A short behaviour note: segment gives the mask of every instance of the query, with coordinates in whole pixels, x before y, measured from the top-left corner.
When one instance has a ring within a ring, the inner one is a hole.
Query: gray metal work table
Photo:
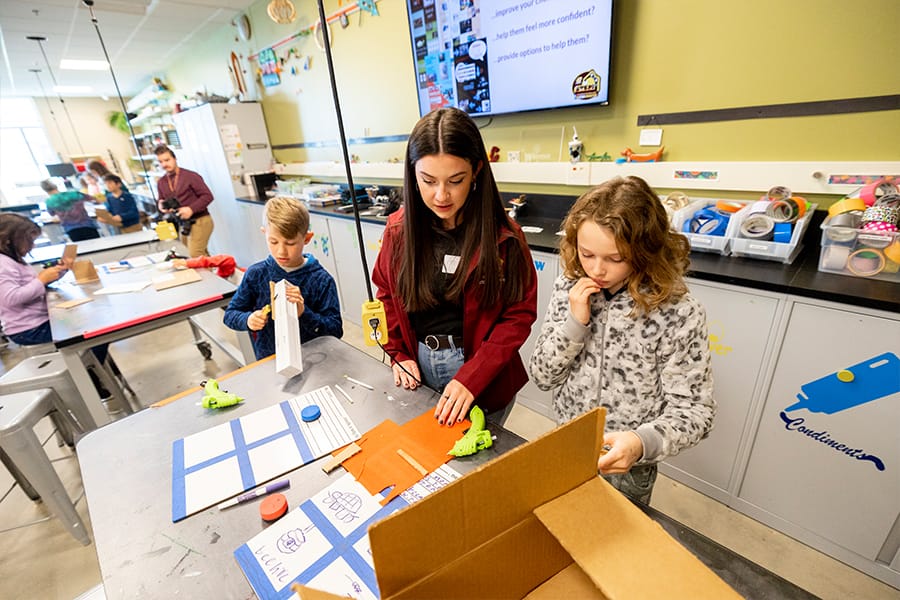
[[[138,292],[96,295],[95,292],[106,285],[117,285],[165,275],[152,265],[121,272],[106,273],[98,266],[99,282],[76,285],[71,272],[54,284],[48,296],[48,304],[53,342],[62,355],[79,391],[91,412],[97,426],[105,425],[110,419],[80,357],[81,353],[101,344],[113,342],[187,319],[194,315],[227,305],[236,290],[236,286],[208,269],[196,269],[201,281],[157,291],[151,284]],[[70,308],[59,308],[60,301],[91,297],[92,301]],[[251,359],[238,362],[245,364],[253,359],[247,343],[243,354]],[[192,328],[199,327],[191,321]]]
[[[304,372],[290,380],[275,373],[273,360],[264,360],[223,378],[221,387],[245,397],[243,404],[219,411],[203,409],[199,404],[202,393],[197,390],[160,407],[140,412],[88,434],[78,444],[77,449],[106,598],[253,598],[253,592],[233,557],[233,551],[265,527],[258,514],[258,502],[251,502],[223,511],[211,508],[173,524],[171,520],[172,442],[322,386],[340,384],[355,400],[343,405],[361,433],[388,418],[400,424],[434,407],[436,395],[426,388],[408,392],[394,386],[391,370],[379,361],[335,338],[318,338],[303,345]],[[813,598],[797,587],[649,508],[649,514],[742,594],[751,598]],[[341,468],[327,475],[320,470],[321,459],[288,473],[292,486],[285,491],[291,510],[344,474]],[[467,459],[454,459],[449,466],[465,473],[524,442],[522,438],[495,425],[488,426],[498,438],[492,448]],[[344,374],[373,386],[374,392],[347,382]]]
[[[118,234],[77,242],[79,258],[89,258],[96,264],[120,260],[128,257],[158,252],[168,248],[178,240],[163,241],[159,240],[155,230],[145,229],[137,232]],[[55,261],[61,258],[66,244],[55,244],[53,245],[34,248],[25,258],[29,264],[39,265],[49,261]]]

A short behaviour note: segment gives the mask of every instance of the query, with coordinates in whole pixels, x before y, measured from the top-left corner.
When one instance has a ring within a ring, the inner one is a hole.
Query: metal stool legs
[[[87,530],[76,510],[34,430],[36,423],[56,408],[68,419],[68,414],[57,394],[51,389],[45,389],[0,396],[0,405],[4,406],[0,414],[0,446],[39,495],[50,512],[58,519],[74,538],[84,545],[90,544],[90,538]],[[78,427],[72,422],[72,428]]]

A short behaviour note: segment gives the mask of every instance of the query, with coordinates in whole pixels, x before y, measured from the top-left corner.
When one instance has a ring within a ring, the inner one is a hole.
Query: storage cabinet
[[[895,522],[900,518],[900,358],[900,319],[796,301],[792,309],[738,496],[743,506],[765,521],[785,525],[789,534],[810,543],[823,539],[873,562],[880,554],[885,564],[894,559],[900,539],[888,540],[894,527],[893,538],[900,538]],[[900,582],[895,573],[894,585]],[[891,556],[883,555],[892,548]]]
[[[530,334],[526,341],[520,349],[520,354],[527,367],[538,336],[540,332],[553,290],[554,283],[559,271],[559,260],[558,255],[546,252],[532,251],[532,256],[537,276],[537,318]],[[555,418],[552,409],[552,391],[541,391],[530,379],[523,389],[519,391],[516,401],[533,410],[549,418]]]
[[[359,245],[354,219],[328,218],[328,226],[335,253],[334,259],[336,276],[338,281],[342,314],[343,318],[357,325],[361,324],[362,303],[368,301],[366,279],[370,281],[372,272],[381,244],[381,237],[385,226],[362,222],[363,242],[369,272],[364,274],[360,258]],[[373,296],[376,291],[373,285]]]
[[[701,441],[699,445],[667,460],[662,468],[664,473],[719,500],[727,500],[735,476],[741,440],[747,435],[746,430],[752,409],[761,392],[767,358],[771,355],[776,336],[777,318],[784,304],[783,297],[720,284],[713,284],[691,279],[688,284],[691,292],[706,308],[717,411],[714,428],[707,439]]]

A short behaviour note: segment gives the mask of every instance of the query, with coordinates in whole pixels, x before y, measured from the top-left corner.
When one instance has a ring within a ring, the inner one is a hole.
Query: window
[[[61,162],[59,156],[50,144],[34,99],[30,98],[14,98],[0,97],[0,191],[2,191],[3,203],[7,205],[27,204],[43,200],[45,194],[39,189],[39,182],[47,176],[44,164]]]

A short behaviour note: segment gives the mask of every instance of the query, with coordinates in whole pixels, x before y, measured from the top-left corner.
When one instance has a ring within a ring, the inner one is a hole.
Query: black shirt
[[[428,335],[450,335],[462,337],[463,331],[463,308],[461,302],[446,300],[445,295],[455,273],[453,266],[457,269],[466,269],[465,265],[460,264],[463,231],[463,227],[457,227],[452,230],[434,229],[434,255],[440,268],[433,276],[431,287],[438,301],[437,305],[426,310],[410,313],[409,317],[417,338],[422,341]]]

